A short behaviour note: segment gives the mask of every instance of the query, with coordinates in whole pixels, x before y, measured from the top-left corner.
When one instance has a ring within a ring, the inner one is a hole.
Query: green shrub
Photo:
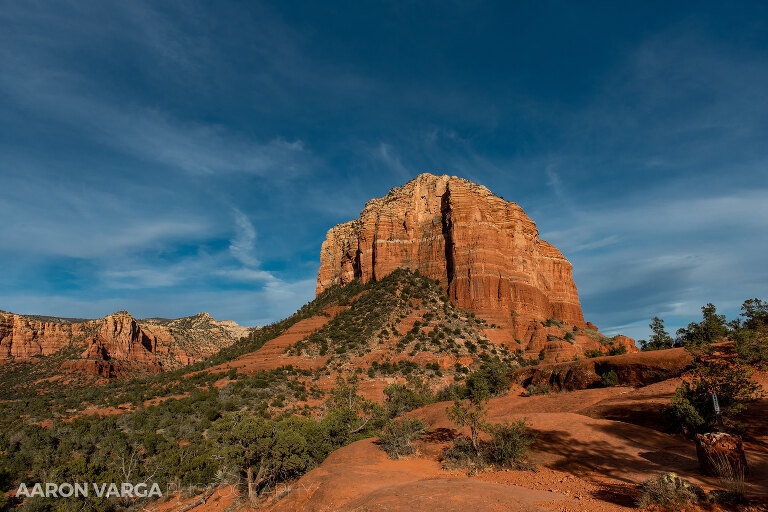
[[[644,340],[638,340],[638,342],[641,346],[642,351],[646,351],[659,350],[673,348],[674,344],[673,340],[664,327],[664,321],[658,317],[653,317],[651,324],[648,325],[653,333],[650,337],[648,341]]]
[[[669,506],[679,506],[691,503],[696,503],[705,497],[704,492],[697,486],[681,478],[674,473],[659,474],[656,478],[648,480],[641,485],[641,493],[637,503],[639,508],[645,508],[652,505]]]
[[[444,466],[449,469],[485,469],[490,465],[483,452],[475,449],[470,438],[462,436],[454,439],[451,446],[444,451],[441,458]]]
[[[743,325],[739,319],[728,324],[732,327],[729,337],[735,341],[735,347],[740,360],[744,363],[759,366],[768,366],[768,303],[755,298],[743,302],[741,316],[745,318]]]
[[[509,375],[511,367],[503,362],[499,357],[494,357],[483,362],[479,368],[467,376],[466,383],[469,397],[478,393],[486,393],[492,396],[497,396],[502,394],[509,390],[511,382]]]
[[[687,345],[698,346],[714,342],[728,334],[728,330],[725,319],[725,315],[717,315],[716,308],[712,303],[709,303],[701,308],[703,320],[698,323],[690,323],[687,327],[678,329],[676,343],[679,345]]]
[[[768,364],[768,334],[751,331],[743,331],[733,336],[735,343],[735,348],[740,360],[747,364],[764,367]]]
[[[424,425],[420,420],[413,418],[394,419],[387,423],[383,429],[379,439],[381,449],[385,451],[389,457],[393,459],[412,454],[415,450],[413,443],[424,431]]]
[[[744,327],[752,330],[759,330],[768,327],[768,302],[756,298],[746,300],[741,307],[742,313],[739,315],[745,317]]]
[[[490,439],[484,447],[489,461],[501,467],[513,469],[529,469],[533,466],[528,459],[528,452],[531,445],[535,441],[535,437],[531,432],[526,423],[526,419],[521,419],[510,423],[486,425],[485,431],[490,435]]]
[[[716,419],[711,394],[717,395],[723,421],[732,426],[736,425],[734,416],[745,410],[748,404],[764,396],[762,388],[759,384],[751,380],[752,373],[749,368],[736,362],[713,359],[705,362],[699,361],[692,373],[692,378],[683,382],[677,389],[671,401],[671,413],[684,432],[695,433],[710,431],[715,427]]]
[[[620,355],[627,353],[627,348],[623,345],[614,345],[609,348],[607,355],[611,356]]]
[[[589,349],[584,352],[585,357],[589,358],[593,358],[600,357],[604,355],[602,351],[593,349]]]
[[[10,501],[6,495],[6,492],[12,490],[14,482],[10,472],[4,468],[0,467],[0,510],[6,510],[9,501]],[[7,462],[2,459],[0,455],[0,463]]]
[[[552,393],[552,388],[548,384],[544,383],[540,383],[538,384],[530,384],[526,389],[527,396],[544,395]]]
[[[388,418],[394,418],[404,413],[434,402],[435,398],[427,383],[417,377],[410,377],[406,386],[400,383],[393,383],[388,385],[384,388],[386,413]]]
[[[614,370],[611,370],[601,375],[601,382],[604,387],[613,387],[619,384],[618,380],[618,376]]]
[[[476,396],[464,402],[460,400],[456,400],[452,406],[446,408],[446,413],[449,419],[459,427],[470,427],[470,440],[473,448],[476,454],[480,454],[479,439],[479,433],[485,424],[487,396]]]
[[[676,391],[671,400],[671,406],[670,410],[675,421],[682,431],[692,433],[708,431],[709,420],[705,419],[702,414],[692,402],[701,402],[695,397],[691,397],[692,391],[689,384],[684,382]],[[707,404],[699,404],[705,408]]]
[[[462,436],[455,439],[450,447],[444,451],[441,459],[446,467],[450,469],[468,469],[473,470],[484,469],[493,464],[499,468],[524,469],[531,469],[535,467],[528,459],[529,448],[536,439],[527,426],[525,418],[512,423],[494,424],[484,422],[477,428],[489,434],[489,440],[477,442],[471,437]]]

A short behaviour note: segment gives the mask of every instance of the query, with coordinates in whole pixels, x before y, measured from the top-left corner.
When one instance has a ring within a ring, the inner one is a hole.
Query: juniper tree
[[[682,345],[691,346],[695,346],[708,345],[720,338],[725,337],[728,333],[726,322],[725,315],[718,315],[715,306],[711,303],[709,303],[701,308],[703,320],[698,323],[692,322],[686,327],[677,330],[677,342]]]
[[[643,351],[657,350],[673,348],[674,344],[673,339],[665,329],[664,326],[664,322],[661,318],[654,316],[651,323],[649,326],[653,334],[650,336],[648,341],[640,340]]]

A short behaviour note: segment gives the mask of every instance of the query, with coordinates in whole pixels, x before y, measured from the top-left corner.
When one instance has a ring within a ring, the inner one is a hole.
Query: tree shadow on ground
[[[624,506],[634,506],[637,494],[637,484],[659,473],[672,471],[685,475],[695,474],[699,468],[694,445],[688,446],[685,441],[674,439],[654,431],[619,423],[609,425],[593,424],[595,440],[580,439],[565,431],[536,431],[538,437],[534,447],[535,451],[555,455],[555,460],[541,464],[551,469],[572,473],[581,478],[594,481],[601,488],[593,493],[596,499]],[[618,483],[606,483],[599,481],[606,477],[618,481]]]
[[[666,435],[633,425],[617,422],[609,425],[603,424],[592,425],[595,433],[594,440],[579,439],[566,431],[537,431],[538,439],[534,447],[535,451],[553,455],[555,459],[543,465],[552,469],[568,472],[580,477],[605,476],[626,484],[636,485],[660,473],[675,472],[687,479],[695,479],[716,487],[720,485],[717,478],[705,477],[701,474],[694,444],[690,441]],[[748,479],[749,495],[768,496],[768,479],[765,474],[768,467],[768,454],[752,452],[747,454],[753,476]]]
[[[763,450],[768,452],[768,399],[761,399],[749,405],[747,409],[742,413],[736,416],[735,419],[741,426],[744,439],[757,449]]]
[[[437,428],[421,435],[419,439],[427,443],[435,443],[448,442],[453,440],[458,434],[454,429],[446,428]]]
[[[579,439],[564,431],[539,431],[535,450],[561,455],[561,459],[552,463],[551,468],[564,471],[583,470],[604,475],[629,483],[636,483],[633,474],[667,470],[689,473],[698,468],[695,450],[692,444],[688,447],[679,442],[672,444],[666,436],[659,439],[654,435],[641,441],[632,438],[637,435],[638,427],[627,429],[618,422],[612,425],[594,425],[597,432],[604,432],[618,439],[616,444],[606,442],[603,435],[593,441]],[[666,468],[659,463],[665,457]]]
[[[598,405],[586,411],[586,415],[593,418],[624,422],[666,433],[673,432],[675,426],[670,415],[667,412],[667,407],[660,404],[648,403],[629,404],[623,403],[618,403],[614,405],[610,404]]]
[[[630,508],[635,508],[639,495],[639,487],[627,484],[615,484],[602,482],[599,488],[591,492],[592,497],[598,500]]]

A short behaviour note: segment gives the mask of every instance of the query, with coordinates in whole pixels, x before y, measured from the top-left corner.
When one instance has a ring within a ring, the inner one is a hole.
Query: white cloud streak
[[[107,191],[93,188],[83,183],[74,184],[53,182],[43,177],[36,177],[32,172],[9,176],[4,179],[4,186],[0,192],[0,217],[7,223],[4,235],[5,242],[0,248],[0,254],[23,254],[29,257],[50,255],[84,259],[117,258],[121,255],[184,240],[201,239],[211,235],[212,223],[200,215],[159,212],[132,201],[129,197],[141,197],[150,202],[158,195],[142,187],[128,186],[117,191]]]
[[[744,299],[763,294],[768,282],[768,273],[761,261],[768,248],[768,240],[755,234],[768,232],[768,188],[727,193],[721,196],[705,198],[657,198],[651,201],[645,197],[625,198],[626,205],[620,208],[615,205],[582,205],[577,216],[560,218],[557,223],[564,229],[541,233],[542,237],[562,250],[574,265],[574,273],[587,316],[609,333],[621,332],[636,337],[646,337],[648,320],[653,316],[668,316],[672,330],[698,317],[700,306],[710,301],[733,316]]]
[[[244,265],[251,267],[258,267],[261,263],[253,254],[255,248],[256,232],[250,220],[239,210],[235,209],[234,214],[236,225],[236,235],[230,242],[229,250],[236,259]]]

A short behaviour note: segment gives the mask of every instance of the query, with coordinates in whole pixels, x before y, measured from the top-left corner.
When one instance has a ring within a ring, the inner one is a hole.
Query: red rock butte
[[[82,370],[107,377],[123,375],[128,376],[132,372],[157,372],[178,367],[200,361],[247,334],[248,330],[230,321],[217,321],[205,312],[173,320],[165,319],[136,320],[125,310],[96,320],[68,319],[49,317],[31,317],[0,311],[0,363],[16,360],[27,361],[44,356],[51,356],[66,348],[74,349],[61,367],[76,370]]]
[[[386,196],[369,200],[358,218],[331,228],[321,249],[321,264],[317,281],[316,294],[335,284],[345,284],[356,278],[365,282],[382,278],[398,267],[405,267],[441,282],[454,303],[497,323],[507,325],[552,318],[580,327],[586,326],[572,275],[572,265],[556,248],[540,238],[536,225],[518,205],[493,194],[485,187],[462,178],[424,173],[402,186],[390,190]]]

